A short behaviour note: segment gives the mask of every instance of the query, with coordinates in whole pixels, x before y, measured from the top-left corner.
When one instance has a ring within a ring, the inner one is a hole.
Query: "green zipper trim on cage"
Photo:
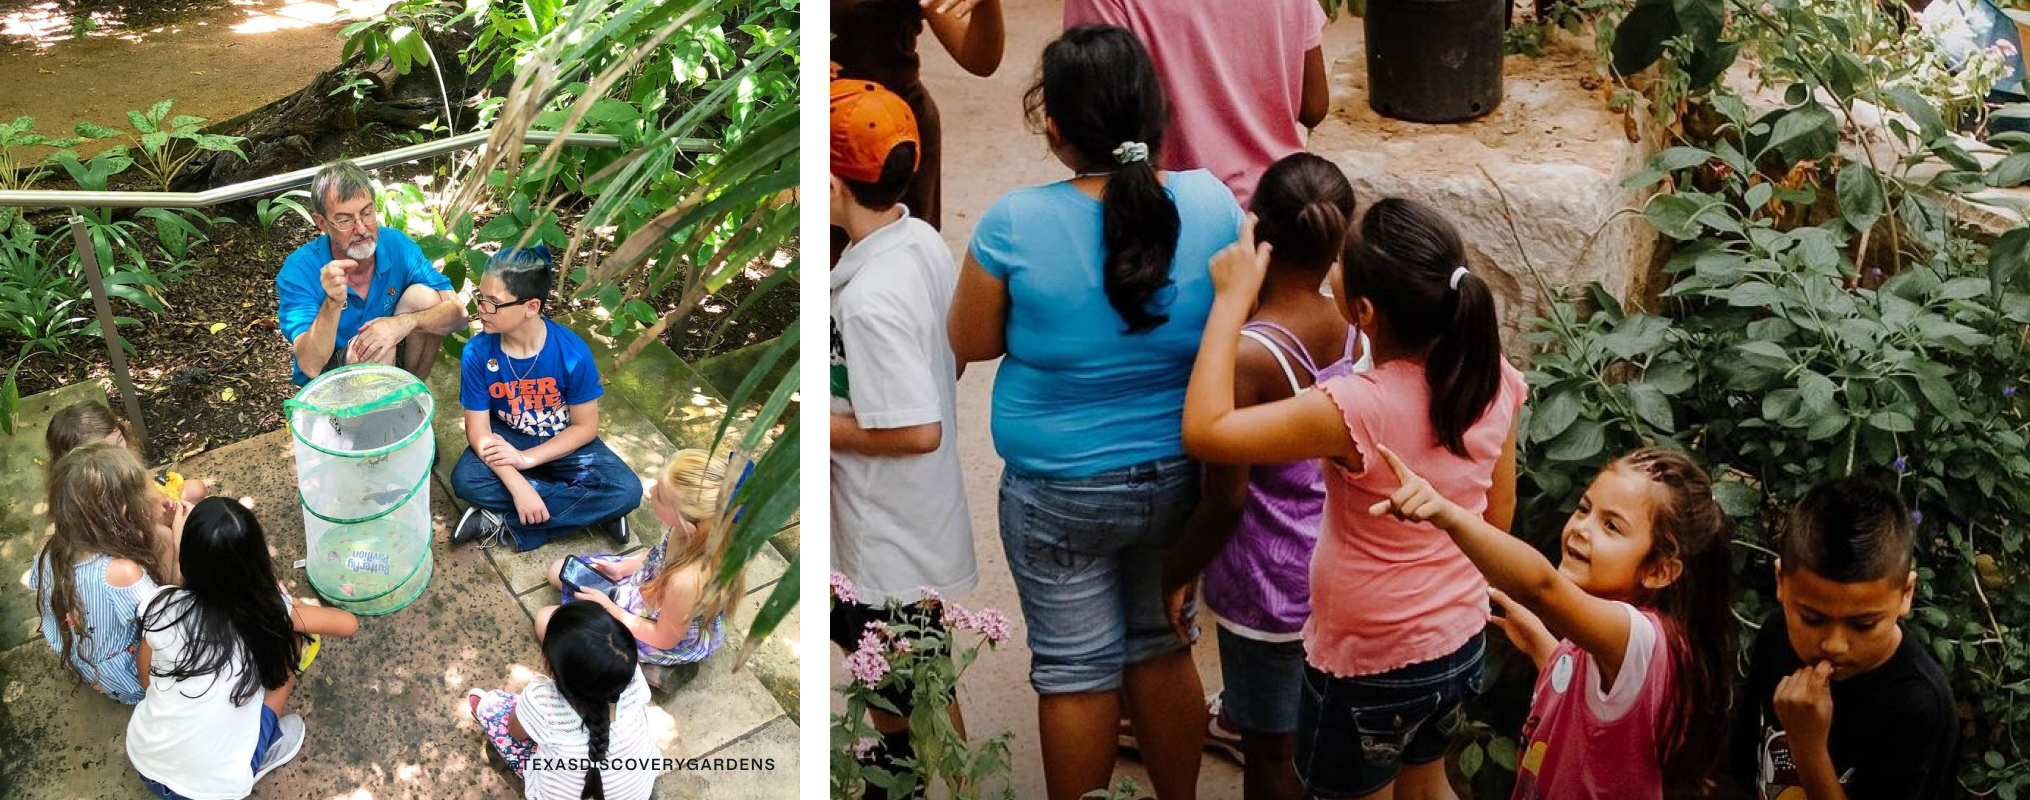
[[[370,451],[345,451],[331,450],[306,439],[294,426],[294,415],[285,413],[285,418],[293,437],[296,441],[325,454],[346,458],[365,458],[386,454],[410,445],[419,436],[433,428],[430,420],[434,420],[434,396],[428,394],[426,387],[419,382],[405,387],[392,397],[348,409],[344,411],[374,410],[391,405],[394,401],[420,395],[429,400],[424,406],[424,423],[401,441]],[[293,398],[284,402],[285,409],[299,409],[338,416],[331,411],[297,401]]]
[[[293,397],[285,401],[285,407],[297,407],[343,418],[356,417],[387,406],[416,394],[427,391],[427,387],[413,376],[409,376],[412,382],[388,396],[362,404],[338,409],[327,409],[305,403]],[[343,366],[320,376],[322,378],[368,368],[388,368],[381,364],[364,363]],[[306,385],[303,391],[307,391],[310,387]],[[301,397],[301,390],[297,396]]]
[[[362,404],[339,409],[329,409],[309,404],[292,398],[285,400],[285,408],[302,409],[339,418],[352,418],[364,415],[427,391],[427,387],[419,383],[413,383],[403,387],[387,396]]]
[[[309,506],[306,495],[299,490],[299,505],[307,512],[322,520],[336,524],[359,524],[383,517],[404,506],[428,483],[432,470],[427,468],[422,470],[418,481],[399,501],[376,513],[358,518],[342,518],[328,516]],[[434,440],[432,440],[432,450],[434,455]]]

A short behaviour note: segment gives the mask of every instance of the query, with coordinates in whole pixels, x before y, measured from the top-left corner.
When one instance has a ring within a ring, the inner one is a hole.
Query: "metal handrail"
[[[310,184],[322,165],[198,192],[88,191],[36,190],[0,191],[0,207],[73,208],[69,223],[86,276],[112,367],[111,371],[137,439],[145,450],[148,435],[115,321],[104,290],[103,273],[89,240],[84,218],[76,212],[78,208],[202,208]],[[371,170],[428,158],[486,143],[492,132],[488,131],[476,131],[352,159],[361,168]],[[620,138],[612,135],[531,131],[523,137],[526,144],[547,145],[562,137],[566,146],[622,147]],[[678,150],[697,151],[711,149],[711,141],[696,139],[676,139]]]
[[[202,208],[307,185],[322,165],[199,192],[91,191],[41,190],[0,191],[0,207],[181,208]],[[491,131],[476,131],[353,159],[361,168],[371,170],[441,155],[485,143]],[[621,147],[621,141],[617,135],[531,131],[525,136],[526,144],[547,145],[561,136],[567,146],[600,147]],[[689,151],[709,150],[713,143],[698,139],[677,140],[678,149]]]

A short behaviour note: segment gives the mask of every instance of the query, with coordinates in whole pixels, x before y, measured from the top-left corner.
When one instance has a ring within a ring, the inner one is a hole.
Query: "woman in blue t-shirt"
[[[1000,488],[1000,530],[1028,627],[1032,685],[1038,693],[1045,774],[1050,800],[1071,800],[1109,784],[1122,688],[1157,797],[1193,798],[1206,713],[1187,642],[1168,622],[1160,575],[1163,563],[1197,507],[1198,467],[1183,455],[1180,424],[1184,393],[1213,295],[1207,267],[1211,255],[1235,240],[1242,215],[1230,192],[1207,171],[1160,172],[1153,166],[1168,117],[1164,94],[1143,44],[1121,27],[1090,25],[1071,28],[1044,50],[1041,80],[1026,95],[1027,110],[1073,178],[1010,192],[991,205],[974,232],[951,311],[950,334],[955,354],[968,363],[1005,356],[995,378],[991,433],[1006,466]]]

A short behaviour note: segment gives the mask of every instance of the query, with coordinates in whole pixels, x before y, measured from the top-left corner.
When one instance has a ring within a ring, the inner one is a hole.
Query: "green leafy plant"
[[[74,138],[50,138],[34,131],[35,120],[31,117],[21,116],[10,122],[0,124],[0,191],[18,191],[32,189],[36,182],[51,173],[47,166],[53,164],[57,155],[66,153],[81,140]],[[17,208],[0,207],[0,233],[25,229],[29,226]],[[55,152],[31,160],[22,152],[29,147],[43,147],[56,148]]]
[[[1643,1],[1616,30],[1613,55],[1625,74],[1663,58],[1687,77],[1685,138],[1656,155],[1628,184],[1661,187],[1640,212],[1672,245],[1656,307],[1629,308],[1598,287],[1551,304],[1533,333],[1532,403],[1522,429],[1520,532],[1545,539],[1558,527],[1589,478],[1609,459],[1640,444],[1664,444],[1692,452],[1716,476],[1715,496],[1736,522],[1737,612],[1747,638],[1773,608],[1771,563],[1776,520],[1810,486],[1830,477],[1863,471],[1888,476],[1919,521],[1919,590],[1907,631],[1943,664],[1966,717],[1960,783],[1977,795],[2013,798],[2029,794],[2030,652],[2030,559],[2023,542],[2030,525],[2030,410],[2019,388],[2030,375],[2030,228],[2017,228],[1984,245],[1956,227],[1945,204],[1954,195],[2030,178],[2030,158],[1983,165],[1951,131],[1941,110],[1894,60],[1855,55],[1855,34],[1875,11],[1827,1],[1651,3]],[[1780,107],[1754,113],[1709,67],[1745,46],[1772,52],[1762,77],[1788,88]],[[1863,103],[1898,111],[1877,125],[1855,111]]]
[[[991,608],[972,612],[930,593],[922,602],[906,606],[892,599],[887,605],[894,624],[870,624],[845,662],[852,679],[834,689],[846,700],[846,712],[831,716],[830,794],[836,800],[857,798],[876,786],[892,797],[911,796],[919,789],[940,785],[953,800],[974,800],[985,797],[1010,798],[1008,744],[1013,734],[1004,731],[976,745],[967,743],[948,714],[958,681],[977,658],[982,646],[992,649],[1010,636],[1010,622]],[[906,690],[911,708],[906,716],[914,757],[893,760],[896,771],[873,765],[868,759],[881,737],[872,720],[871,710],[904,716],[882,691]],[[844,575],[833,571],[830,581],[833,601],[855,602],[854,587]],[[962,630],[975,639],[969,646],[959,641]]]
[[[149,269],[150,273],[163,280],[180,279],[186,275],[194,260],[191,256],[194,249],[210,241],[208,230],[214,226],[224,224],[235,224],[229,217],[212,217],[196,209],[172,209],[148,208],[136,212],[136,219],[151,221],[155,241],[163,256],[159,267]]]
[[[22,155],[22,149],[32,147],[50,147],[62,152],[77,145],[81,140],[73,137],[53,138],[34,132],[35,121],[33,117],[21,116],[10,122],[0,123],[0,190],[15,191],[31,189],[36,181],[50,174],[47,165],[54,163],[56,152],[33,160]]]
[[[303,203],[309,196],[308,190],[290,190],[272,198],[262,198],[256,201],[254,211],[261,238],[260,251],[262,262],[273,261],[271,252],[273,231],[285,213],[294,211],[306,224],[314,226],[314,221]]]
[[[199,130],[207,118],[191,115],[168,116],[175,101],[166,99],[157,103],[146,112],[131,110],[126,114],[134,133],[89,123],[80,123],[75,130],[78,135],[88,139],[133,138],[138,148],[132,158],[135,165],[164,191],[169,191],[174,180],[193,159],[205,152],[230,152],[246,159],[239,147],[242,137],[203,133]]]

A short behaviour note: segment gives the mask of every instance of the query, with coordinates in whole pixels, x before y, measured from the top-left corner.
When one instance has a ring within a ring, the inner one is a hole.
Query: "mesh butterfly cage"
[[[388,614],[405,607],[424,591],[433,571],[428,487],[436,445],[430,430],[435,402],[422,381],[398,367],[357,363],[322,374],[284,404],[292,436],[306,536],[306,572],[312,587],[335,607],[361,615]]]

